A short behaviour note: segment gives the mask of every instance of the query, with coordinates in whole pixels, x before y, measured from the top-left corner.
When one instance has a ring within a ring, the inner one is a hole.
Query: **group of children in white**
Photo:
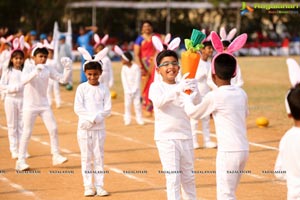
[[[216,165],[217,199],[236,199],[235,193],[242,174],[249,155],[249,144],[247,138],[246,118],[248,114],[248,100],[247,95],[241,87],[243,83],[241,71],[233,54],[243,47],[247,39],[247,34],[242,34],[231,42],[236,32],[235,28],[227,36],[225,29],[221,29],[220,37],[213,31],[202,43],[201,56],[196,75],[194,79],[186,79],[187,73],[181,76],[178,54],[174,51],[180,45],[180,38],[176,38],[170,42],[170,36],[163,42],[157,36],[153,36],[152,41],[158,52],[155,62],[156,68],[156,79],[150,86],[149,97],[153,103],[155,118],[155,130],[154,137],[164,172],[166,177],[167,199],[197,199],[194,173],[194,150],[200,147],[197,140],[198,120],[202,120],[204,148],[217,148]],[[52,49],[50,44],[37,44],[32,50],[31,61],[26,61],[23,69],[24,57],[24,42],[22,37],[13,40],[13,48],[10,53],[8,67],[2,70],[0,89],[5,96],[5,109],[11,153],[13,159],[17,158],[16,170],[26,170],[30,168],[26,161],[29,156],[27,149],[28,144],[36,117],[40,116],[45,124],[50,136],[53,165],[62,164],[68,160],[59,153],[57,126],[47,96],[47,89],[50,78],[64,84],[68,82],[72,71],[72,61],[64,56],[60,61],[64,69],[62,74],[58,72],[47,58]],[[110,194],[103,187],[104,173],[86,173],[93,171],[104,171],[105,118],[110,115],[112,106],[109,88],[113,86],[113,76],[111,62],[107,56],[108,48],[104,46],[108,36],[101,38],[95,34],[95,43],[96,55],[91,55],[82,47],[77,48],[86,61],[83,65],[83,70],[87,78],[87,82],[82,83],[77,87],[74,105],[74,110],[78,117],[77,137],[81,154],[81,162],[84,190],[84,196],[106,196]],[[299,133],[300,121],[300,68],[295,61],[289,59],[288,63],[291,81],[293,88],[287,93],[286,102],[288,113],[295,120],[295,127],[288,131],[281,141],[279,154],[276,163],[275,170],[286,171],[286,177],[288,188],[288,199],[296,199],[300,198],[299,156],[297,155],[300,139]],[[131,121],[131,106],[134,105],[137,124],[144,125],[140,97],[141,71],[139,66],[133,62],[132,54],[115,45],[114,51],[122,58],[121,80],[124,92],[124,125],[129,125]],[[210,139],[209,126],[210,114],[213,117],[218,141],[217,144]],[[213,54],[213,48],[218,52],[209,62]],[[191,95],[185,94],[186,90],[192,90]],[[238,173],[227,173],[233,171]]]

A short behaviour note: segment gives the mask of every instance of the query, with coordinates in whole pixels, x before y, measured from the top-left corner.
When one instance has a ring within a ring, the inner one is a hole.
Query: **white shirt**
[[[88,121],[94,124],[88,130],[100,130],[105,129],[104,118],[110,115],[111,109],[111,98],[109,90],[104,84],[100,84],[96,86],[91,85],[87,82],[85,82],[80,84],[77,88],[75,96],[74,109],[75,113],[79,116],[78,127],[79,130],[83,122]],[[99,123],[94,122],[99,114],[102,119]]]
[[[108,87],[111,88],[113,85],[114,80],[112,66],[111,61],[108,56],[105,56],[105,57],[101,59],[102,63],[103,63],[102,67],[103,71],[100,77],[99,78],[99,82],[104,84]]]
[[[130,68],[129,66],[123,65],[121,71],[121,79],[124,91],[124,93],[131,94],[132,94],[140,90],[141,77],[141,73],[140,68],[137,64],[133,63]]]
[[[154,139],[157,140],[180,139],[192,139],[192,136],[190,123],[190,119],[185,112],[181,101],[179,97],[176,92],[176,88],[177,84],[168,84],[162,81],[156,81],[151,84],[149,94],[149,98],[153,104],[155,116],[155,132]]]
[[[275,176],[280,179],[285,179],[287,180],[287,184],[289,196],[299,195],[300,194],[300,153],[299,155],[300,149],[300,128],[298,127],[292,127],[292,128],[288,130],[282,138],[279,145],[279,154],[278,154],[275,166],[275,172]],[[285,173],[276,173],[277,172],[281,171],[280,172],[286,171],[286,175]]]
[[[206,94],[203,98],[201,103],[197,105],[193,105],[190,101],[185,101],[185,110],[190,117],[196,119],[200,119],[204,117],[208,116],[212,113],[214,119],[218,143],[218,151],[249,151],[249,146],[246,134],[246,116],[248,115],[247,96],[243,89],[235,86],[227,85],[229,86],[222,86]]]
[[[198,82],[198,88],[201,96],[205,96],[210,90],[210,88],[207,82],[208,75],[210,71],[211,63],[210,61],[205,61],[201,59],[200,60],[196,73],[195,78]]]
[[[44,64],[44,69],[37,73],[37,75],[32,78],[32,74],[36,74],[37,68],[35,65],[30,65],[30,64],[25,66],[22,72],[22,81],[23,83],[27,83],[24,87],[24,98],[23,109],[26,110],[45,110],[50,108],[47,97],[47,90],[49,78],[59,81],[61,83],[66,83],[68,80],[72,72],[70,69],[65,68],[64,70],[64,74],[60,74],[54,69],[45,65]]]

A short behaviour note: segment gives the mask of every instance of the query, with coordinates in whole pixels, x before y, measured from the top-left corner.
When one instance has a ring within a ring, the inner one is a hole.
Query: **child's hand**
[[[61,63],[64,68],[67,69],[71,69],[72,65],[72,60],[68,57],[62,57],[61,59]]]
[[[96,124],[99,123],[100,123],[104,120],[103,116],[99,113],[96,117],[94,121]]]
[[[86,120],[86,121],[81,122],[79,126],[80,129],[84,129],[85,130],[90,129],[93,125],[93,123],[89,121]]]

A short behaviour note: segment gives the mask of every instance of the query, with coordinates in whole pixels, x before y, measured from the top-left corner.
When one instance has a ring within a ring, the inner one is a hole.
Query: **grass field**
[[[247,120],[248,136],[250,143],[250,156],[245,169],[251,173],[243,175],[237,193],[238,199],[245,200],[266,200],[286,199],[286,184],[276,180],[270,171],[273,170],[275,161],[278,151],[278,145],[281,137],[292,125],[292,121],[287,117],[284,105],[284,97],[290,86],[285,57],[239,57],[238,61],[241,68],[244,81],[244,88],[248,95],[250,115]],[[31,173],[25,174],[19,174],[14,170],[15,161],[10,158],[7,135],[5,116],[3,108],[3,102],[0,102],[0,199],[7,200],[23,199],[46,200],[57,200],[64,199],[77,200],[84,199],[81,173],[80,168],[80,153],[77,142],[76,134],[77,118],[73,111],[73,104],[75,91],[66,91],[62,86],[61,91],[63,103],[60,109],[53,108],[58,125],[59,131],[60,146],[63,154],[70,158],[66,164],[54,167],[51,164],[51,159],[48,134],[41,120],[37,120],[29,146],[29,153],[33,156],[27,160],[31,167]],[[121,64],[118,62],[113,63],[115,84],[112,89],[117,92],[118,97],[112,101],[113,107],[112,116],[106,119],[107,140],[105,144],[105,169],[109,172],[105,177],[105,187],[112,195],[104,199],[113,200],[166,199],[165,184],[165,179],[163,174],[157,172],[162,169],[153,138],[153,117],[146,117],[146,126],[137,126],[134,121],[130,126],[123,126],[123,94],[120,79]],[[195,170],[201,172],[206,170],[212,172],[195,174],[198,199],[216,200],[215,163],[216,149],[200,149],[195,151]],[[256,117],[265,116],[270,120],[270,126],[266,128],[258,128],[255,124]],[[78,85],[79,71],[74,69],[74,88]],[[211,119],[212,139],[216,141],[213,122]],[[202,145],[202,135],[199,133],[199,141]]]

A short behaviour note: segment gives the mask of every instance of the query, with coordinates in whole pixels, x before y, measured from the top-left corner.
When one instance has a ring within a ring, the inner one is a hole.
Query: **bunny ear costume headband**
[[[1,37],[0,40],[1,43],[7,43],[11,45],[10,41],[11,43],[11,40],[15,37],[12,35],[8,36],[7,38]]]
[[[167,34],[163,44],[160,38],[156,36],[152,36],[152,42],[156,50],[160,52],[164,50],[164,45],[163,47],[164,43],[167,47],[167,50],[175,50],[180,45],[180,41],[181,41],[179,37],[174,38],[169,44],[169,42],[171,38],[171,34]]]
[[[129,61],[129,57],[128,59],[124,54],[123,50],[117,45],[115,45],[114,50],[116,53],[117,54],[123,58],[124,60]]]
[[[223,54],[227,54],[231,56],[235,59],[236,59],[233,55],[233,53],[237,51],[243,47],[247,40],[247,34],[245,33],[240,35],[232,41],[226,50],[224,52],[224,47],[221,40],[217,34],[217,33],[213,31],[210,35],[211,35],[211,40],[214,48],[217,52],[217,53],[212,60],[212,65],[211,63],[212,70],[212,74],[215,74],[215,65],[214,67],[215,60],[217,57]],[[236,72],[235,72],[233,76],[235,76]]]
[[[46,48],[47,50],[47,46],[46,45],[39,42],[33,47],[31,54],[31,56],[34,56],[35,51],[38,49]]]
[[[102,44],[105,45],[109,37],[108,33],[107,35],[106,33],[102,39],[101,39],[98,34],[95,33],[94,35],[94,39],[95,43],[94,47],[95,49],[98,45]]]
[[[296,85],[296,84],[300,83],[300,67],[298,63],[294,59],[290,58],[289,57],[286,61],[288,68],[288,70],[289,78],[293,89]],[[287,98],[291,90],[289,90],[286,95],[285,100],[285,104],[286,110],[288,114],[291,114],[291,111],[288,103]]]
[[[49,43],[47,39],[45,39],[43,40],[44,44],[43,42],[44,46],[45,47],[48,49],[54,50],[54,47],[53,42]]]
[[[11,54],[16,51],[18,50],[23,52],[24,47],[27,47],[25,48],[30,49],[30,45],[26,42],[24,40],[24,36],[23,35],[19,37],[21,38],[15,38],[13,41],[13,48]]]
[[[221,41],[228,41],[230,42],[233,38],[235,35],[237,31],[237,30],[238,29],[234,28],[228,33],[228,36],[224,27],[221,27],[220,32]]]
[[[92,57],[86,49],[81,47],[77,47],[78,51],[82,54],[83,58],[86,60],[84,64],[83,65],[83,72],[85,69],[85,65],[90,62],[98,62],[101,66],[103,65],[101,59],[102,59],[107,55],[108,51],[108,47],[106,47],[95,55],[93,59]]]

